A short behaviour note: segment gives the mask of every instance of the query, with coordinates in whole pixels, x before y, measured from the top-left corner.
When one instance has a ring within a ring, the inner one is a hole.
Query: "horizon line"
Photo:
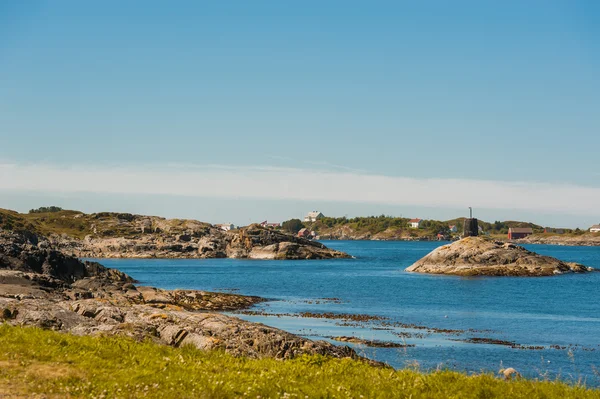
[[[449,178],[416,178],[401,176],[392,176],[336,170],[289,168],[266,165],[241,166],[237,165],[151,164],[102,165],[82,164],[59,165],[51,164],[24,164],[0,162],[0,189],[12,192],[126,194],[159,195],[206,198],[282,200],[412,206],[461,209],[470,206],[481,209],[545,212],[591,217],[600,217],[600,210],[596,205],[600,197],[600,188],[564,183],[550,183],[519,181],[504,181]]]

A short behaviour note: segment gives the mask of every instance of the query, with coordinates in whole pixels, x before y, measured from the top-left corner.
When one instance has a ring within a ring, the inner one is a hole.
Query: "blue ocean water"
[[[363,345],[353,345],[363,355],[386,362],[395,367],[417,366],[423,369],[448,368],[472,372],[486,371],[496,373],[501,367],[514,367],[530,378],[559,378],[573,382],[583,381],[590,386],[600,386],[600,273],[533,278],[505,277],[473,277],[437,276],[408,273],[403,270],[443,242],[325,241],[325,245],[352,254],[356,259],[296,261],[271,261],[224,259],[193,260],[133,259],[101,259],[104,265],[124,271],[144,284],[168,289],[181,288],[231,292],[265,297],[273,300],[257,306],[253,309],[280,316],[235,314],[243,319],[257,321],[314,339],[352,335],[360,338],[399,342],[415,345],[407,348],[370,348]],[[575,247],[540,245],[529,245],[527,249],[567,261],[576,261],[600,270],[600,247]],[[353,323],[335,319],[293,317],[300,312],[322,313],[326,312],[377,315],[387,319],[383,322]],[[469,338],[492,338],[545,349],[522,349],[501,345],[464,342]],[[460,333],[440,332],[432,329],[464,330]],[[411,324],[429,327],[430,330],[407,328]]]

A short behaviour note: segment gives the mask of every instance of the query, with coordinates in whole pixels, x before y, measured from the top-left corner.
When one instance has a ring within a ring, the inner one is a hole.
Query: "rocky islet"
[[[592,271],[593,269],[580,264],[561,261],[555,258],[541,255],[514,244],[497,241],[482,237],[468,237],[454,243],[438,247],[406,269],[406,271],[412,272],[466,276],[550,276],[568,273],[582,273]]]

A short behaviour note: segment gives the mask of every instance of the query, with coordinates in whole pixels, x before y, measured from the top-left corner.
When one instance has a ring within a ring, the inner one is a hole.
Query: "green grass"
[[[35,233],[44,235],[55,234],[66,234],[72,237],[82,238],[91,233],[91,222],[89,216],[77,211],[65,211],[23,214],[8,210],[0,209],[0,228],[17,231],[29,231]]]
[[[567,385],[561,382],[522,380],[506,382],[487,374],[469,376],[451,371],[442,371],[425,374],[410,370],[395,371],[391,369],[376,368],[351,359],[332,359],[320,356],[307,356],[288,361],[236,358],[222,352],[203,352],[190,347],[175,348],[118,337],[80,337],[32,328],[12,327],[3,324],[0,328],[0,397],[27,397],[43,393],[50,397],[92,397],[121,398],[138,397],[161,398],[292,397],[421,398],[600,398],[600,391]]]
[[[49,212],[38,212],[23,214],[13,211],[0,208],[0,228],[17,231],[27,231],[46,236],[52,234],[65,234],[70,237],[81,239],[88,235],[95,237],[122,237],[129,238],[138,237],[142,234],[140,228],[135,219],[140,216],[124,213],[115,213],[103,212],[95,214],[85,214],[79,211],[65,210]],[[190,230],[189,223],[193,222],[194,228],[198,229],[198,222],[182,219],[172,219],[163,221],[169,228],[169,234],[179,234]],[[210,224],[202,224],[206,230]]]
[[[383,215],[377,216],[346,218],[339,218],[325,217],[313,223],[305,223],[310,229],[318,232],[318,234],[327,235],[342,227],[346,227],[350,229],[353,234],[361,236],[368,234],[374,235],[378,234],[385,238],[396,238],[401,236],[419,238],[435,238],[440,231],[444,232],[451,225],[456,225],[458,234],[462,233],[465,217],[445,221],[431,220],[423,220],[420,229],[413,229],[408,226],[410,218],[401,218]],[[509,227],[530,227],[534,229],[534,233],[543,231],[543,227],[528,222],[510,221],[490,223],[480,220],[479,225],[483,230],[492,234],[502,234],[506,235]]]

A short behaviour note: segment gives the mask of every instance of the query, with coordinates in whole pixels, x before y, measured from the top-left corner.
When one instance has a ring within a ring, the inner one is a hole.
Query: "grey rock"
[[[323,244],[276,230],[253,225],[234,231],[227,232],[199,222],[187,221],[184,225],[187,231],[181,232],[164,220],[154,220],[153,224],[155,228],[153,232],[147,233],[149,221],[137,229],[144,233],[138,236],[118,237],[114,231],[108,236],[87,236],[82,240],[71,237],[55,236],[50,237],[50,246],[80,257],[128,258],[227,258],[284,259],[313,259],[346,258],[350,255],[326,248]]]

